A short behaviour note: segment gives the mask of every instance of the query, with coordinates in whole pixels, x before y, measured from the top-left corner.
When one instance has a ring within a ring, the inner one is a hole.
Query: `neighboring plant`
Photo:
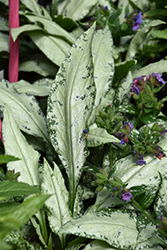
[[[3,115],[2,128],[2,141],[0,149],[5,152],[3,165],[0,174],[0,184],[2,192],[7,198],[0,203],[1,210],[0,221],[4,230],[0,231],[0,239],[5,246],[20,250],[34,249],[63,250],[116,249],[133,250],[146,249],[154,250],[167,248],[166,239],[166,208],[167,152],[166,133],[167,125],[166,114],[163,110],[166,100],[166,74],[167,64],[160,51],[156,62],[149,63],[150,57],[150,51],[148,50],[149,57],[143,63],[140,53],[142,45],[148,47],[154,40],[151,34],[152,30],[163,28],[164,20],[157,18],[156,1],[145,1],[141,4],[134,1],[106,1],[53,1],[44,8],[35,1],[22,1],[20,15],[22,22],[20,27],[12,30],[12,35],[15,40],[20,34],[20,41],[27,45],[27,36],[21,33],[26,32],[35,45],[32,45],[33,50],[25,49],[27,55],[33,51],[37,51],[37,57],[32,59],[35,72],[44,77],[48,76],[52,78],[56,75],[55,79],[42,78],[30,83],[24,79],[12,84],[3,78],[0,82],[0,110]],[[41,57],[47,67],[38,66]],[[22,61],[19,68],[30,70]],[[152,10],[154,20],[148,17]],[[13,189],[7,193],[9,187]],[[165,18],[165,9],[162,13]],[[24,197],[32,194],[36,194],[29,197]]]

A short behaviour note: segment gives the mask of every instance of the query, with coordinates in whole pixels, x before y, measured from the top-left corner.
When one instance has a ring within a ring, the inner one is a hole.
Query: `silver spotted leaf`
[[[133,249],[135,248],[137,240],[138,232],[135,219],[128,214],[127,213],[123,213],[119,211],[114,212],[110,212],[106,212],[92,213],[88,213],[78,218],[71,220],[60,229],[59,233],[69,234],[73,234],[82,237],[101,240],[106,242],[112,246],[117,248],[126,249],[126,248]]]
[[[82,167],[88,154],[86,147],[86,141],[84,137],[83,131],[86,127],[87,121],[91,113],[94,104],[95,92],[95,88],[93,76],[93,67],[91,55],[91,46],[95,25],[93,25],[89,30],[82,35],[72,47],[65,60],[62,64],[56,76],[55,82],[53,83],[48,100],[47,119],[50,136],[52,143],[60,158],[65,168],[69,178],[70,192],[70,196],[71,210],[73,208],[76,190],[77,185],[82,171]]]
[[[14,84],[9,83],[9,82],[2,79],[0,82],[0,106],[3,107],[7,102],[7,104],[10,108],[13,115],[19,126],[19,128],[28,134],[42,138],[44,141],[50,144],[50,141],[46,125],[46,122],[45,117],[40,108],[37,101],[36,100],[33,96],[23,93],[19,94],[14,90]]]
[[[39,157],[40,157],[39,153],[32,148],[27,142],[25,138],[21,132],[17,123],[14,118],[10,109],[7,105],[4,110],[4,118],[2,124],[3,138],[5,150],[5,153],[20,158],[20,160],[18,161],[9,162],[7,165],[8,170],[11,170],[15,169],[15,172],[20,172],[21,175],[18,179],[19,181],[27,183],[31,185],[39,185],[38,165]]]

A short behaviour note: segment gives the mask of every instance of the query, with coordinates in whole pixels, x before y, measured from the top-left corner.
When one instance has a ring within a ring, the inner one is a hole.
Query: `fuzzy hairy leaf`
[[[113,42],[110,30],[109,29],[106,25],[105,29],[101,29],[96,31],[93,38],[92,47],[92,51],[94,70],[94,75],[96,88],[96,92],[95,105],[96,107],[99,103],[101,98],[107,94],[110,91],[114,74],[114,61],[112,55],[113,46]]]
[[[86,127],[86,123],[92,109],[94,101],[95,89],[93,77],[93,67],[91,57],[91,43],[95,26],[92,26],[89,30],[82,35],[72,47],[65,60],[62,64],[56,76],[56,79],[52,87],[48,100],[48,107],[47,114],[48,126],[52,143],[60,158],[67,172],[69,178],[71,201],[71,208],[73,207],[72,203],[74,202],[76,189],[80,175],[82,171],[82,167],[87,156],[86,143],[82,132]]]
[[[62,37],[61,38],[62,43],[64,38],[66,40],[71,44],[73,44],[75,42],[75,38],[73,37],[72,33],[68,32],[60,26],[57,23],[42,17],[43,16],[32,15],[28,13],[24,15],[26,16],[24,17],[28,18],[29,21],[35,23],[41,23],[43,27],[44,30],[47,31],[48,34],[58,37]]]
[[[18,28],[12,29],[11,31],[13,39],[16,40],[16,39],[21,33],[26,32],[30,37],[38,48],[45,54],[47,58],[57,65],[60,66],[62,61],[65,59],[65,55],[67,54],[71,47],[71,45],[66,41],[62,38],[66,34],[68,38],[68,33],[62,34],[65,33],[60,31],[64,30],[59,26],[57,24],[57,26],[52,29],[57,31],[57,35],[58,37],[55,36],[55,34],[50,34],[46,33],[44,29],[41,28],[41,27],[34,24],[27,24],[22,26]],[[75,40],[73,37],[72,39],[73,43]],[[46,20],[45,19],[42,18],[42,20]],[[58,29],[59,30],[55,29],[58,27]],[[61,33],[61,38],[59,32],[60,33]],[[49,23],[50,21],[47,20]]]
[[[44,30],[39,26],[35,24],[31,25],[33,24],[27,24],[20,26],[21,27],[11,29],[11,34],[14,42],[15,42],[19,35],[24,32],[28,32],[31,31],[31,32],[39,30],[40,31]]]
[[[37,31],[33,32],[28,32],[28,34],[33,41],[36,45],[46,56],[49,59],[54,63],[59,66],[60,66],[71,47],[71,45],[61,38],[59,37],[55,37],[51,35],[48,35],[43,32]]]
[[[22,3],[29,9],[34,13],[39,14],[37,15],[41,15],[41,7],[37,2],[37,0],[31,0],[27,1],[25,0],[21,0]]]
[[[73,19],[74,20],[80,20],[84,18],[89,12],[91,8],[97,4],[97,0],[91,0],[93,1],[86,0],[82,1],[84,0],[72,0],[74,1],[70,1],[67,5],[65,10],[64,11],[64,15],[65,15]]]
[[[129,214],[120,212],[113,212],[107,213],[109,212],[102,213],[104,212],[100,212],[95,214],[91,213],[88,213],[79,218],[74,219],[70,221],[60,229],[59,233],[72,234],[88,238],[102,240],[110,244],[111,246],[125,249],[129,247],[133,249],[135,247],[137,239],[138,231],[136,228],[136,223],[134,219],[129,216]]]
[[[95,123],[89,127],[89,130],[87,138],[87,146],[90,147],[96,147],[106,143],[116,142],[118,143],[121,141],[114,136],[109,134],[104,128],[99,128]]]
[[[18,94],[14,89],[13,85],[7,81],[2,79],[0,82],[0,106],[4,106],[6,102],[10,108],[12,113],[18,124],[20,128],[21,129],[25,132],[32,135],[43,138],[43,140],[49,143],[50,143],[50,139],[49,138],[44,115],[40,109],[38,104],[35,98],[32,96],[24,94]]]
[[[71,212],[69,209],[69,194],[66,188],[63,177],[57,165],[55,163],[54,165],[54,169],[53,171],[45,159],[44,164],[43,172],[42,185],[42,190],[44,194],[51,194],[51,196],[45,203],[46,206],[48,210],[48,218],[50,226],[53,232],[57,234],[58,231],[62,226],[64,224],[71,219]]]
[[[37,81],[32,84],[29,83],[29,82],[22,80],[19,81],[14,84],[14,88],[20,93],[27,93],[31,95],[38,96],[48,96],[50,91],[53,80],[48,78],[44,78],[42,79]]]
[[[9,36],[1,32],[0,33],[1,40],[0,45],[0,52],[5,52],[3,51],[8,52],[9,52]]]
[[[161,183],[161,176],[162,174],[163,182],[161,186],[155,207],[155,209],[158,215],[162,214],[166,211],[167,201],[166,193],[167,188],[167,184],[165,176],[167,175],[166,165],[167,163],[167,158],[165,157],[164,157],[160,160],[156,157],[152,155],[149,155],[143,158],[145,160],[147,164],[142,166],[136,164],[135,162],[136,160],[134,156],[128,156],[124,158],[117,161],[115,165],[116,170],[114,173],[114,175],[120,178],[124,182],[128,183],[127,189],[133,186],[139,186],[147,183],[147,187],[150,188],[150,194],[145,202],[146,207],[147,206],[147,202],[152,202],[148,200],[151,198],[151,196],[155,196],[156,193],[159,188],[159,184]],[[163,148],[164,152],[167,150],[166,138],[165,138],[159,142],[158,145]]]
[[[154,63],[150,63],[150,64],[140,69],[135,71],[133,74],[133,78],[140,77],[138,76],[146,75],[154,73],[159,73],[163,74],[162,73],[167,71],[167,60],[161,60],[159,61]]]
[[[101,109],[111,103],[114,94],[114,90],[112,88],[112,82],[114,75],[114,62],[112,54],[113,48],[113,42],[110,30],[109,29],[107,25],[104,30],[102,29],[96,31],[93,38],[92,47],[92,53],[94,69],[94,77],[96,88],[96,92],[95,103],[93,108],[92,113],[89,119],[88,124],[92,124],[95,118],[95,116],[99,111]]]
[[[122,103],[123,101],[126,102],[128,101],[130,97],[129,93],[130,93],[131,84],[133,81],[132,74],[130,70],[126,77],[127,78],[123,79],[117,89],[114,100],[114,104],[119,107]]]
[[[11,111],[8,106],[5,106],[4,113],[4,118],[2,123],[3,137],[4,145],[6,154],[11,154],[21,159],[20,160],[14,162],[10,162],[7,164],[8,170],[13,170],[14,168],[16,172],[20,172],[21,176],[19,177],[19,181],[21,181],[27,183],[31,185],[39,185],[38,169],[39,153],[36,151],[30,146],[28,144],[25,138],[21,132],[19,128],[17,123],[14,118]]]
[[[20,63],[19,67],[19,71],[30,72],[35,72],[39,74],[44,77],[51,76],[55,76],[57,71],[57,67],[41,53],[38,53],[24,58],[24,61]]]
[[[108,250],[113,250],[116,248],[113,248],[107,243],[103,241],[98,240],[94,240],[92,241],[88,244],[86,246],[83,250],[103,250],[101,249]],[[118,250],[121,248],[117,249],[119,248],[116,249]]]

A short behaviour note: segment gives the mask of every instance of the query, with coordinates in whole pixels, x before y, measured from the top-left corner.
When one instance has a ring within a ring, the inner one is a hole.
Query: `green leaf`
[[[166,72],[167,64],[167,60],[161,60],[159,61],[154,63],[150,63],[150,64],[138,70],[133,73],[133,79],[140,76],[145,75],[151,74],[154,73],[159,73],[163,74],[161,73]]]
[[[11,170],[15,169],[16,172],[20,172],[21,176],[19,177],[19,181],[25,182],[31,185],[38,185],[39,183],[38,169],[39,153],[32,148],[32,147],[28,145],[25,138],[22,133],[21,133],[17,124],[8,106],[5,106],[4,113],[4,118],[2,124],[3,136],[5,151],[6,154],[11,154],[21,159],[20,160],[20,161],[13,162],[9,162],[7,165],[8,169]]]
[[[44,115],[40,109],[38,104],[35,98],[32,96],[24,94],[19,94],[15,91],[14,90],[14,86],[6,80],[1,79],[0,84],[0,105],[3,106],[6,102],[10,108],[12,113],[18,124],[20,128],[21,129],[25,132],[32,135],[43,138],[43,140],[47,142],[47,143],[51,143],[49,138]]]
[[[118,108],[121,103],[122,105],[122,102],[127,103],[125,102],[129,102],[130,96],[131,95],[129,95],[133,80],[131,71],[130,70],[126,77],[127,78],[123,79],[117,89],[114,99],[114,103]]]
[[[38,26],[34,24],[27,24],[11,30],[11,32],[14,42],[18,36],[22,33],[25,32],[28,34],[35,44],[47,57],[49,59],[54,63],[59,66],[60,66],[61,62],[65,59],[65,55],[67,54],[71,47],[71,45],[63,39],[65,35],[66,35],[68,39],[70,39],[71,44],[76,40],[58,25],[54,23],[55,25],[51,28],[54,30],[54,34],[49,35],[46,31],[39,26]],[[46,20],[42,18],[42,20],[47,21],[49,22],[47,27],[50,27],[51,24],[50,21]]]
[[[97,30],[94,35],[92,45],[92,51],[94,70],[94,75],[96,88],[96,92],[95,105],[96,107],[99,103],[101,98],[107,94],[110,91],[114,74],[114,61],[112,56],[113,42],[110,30],[109,29],[106,25],[105,29]]]
[[[163,29],[165,30],[156,30],[151,33],[152,35],[158,38],[163,39],[167,39],[167,29]]]
[[[65,60],[62,64],[56,76],[56,79],[52,87],[48,101],[48,110],[47,112],[48,126],[52,143],[60,158],[67,172],[69,178],[70,192],[70,208],[73,209],[73,207],[77,185],[82,171],[82,167],[87,156],[86,143],[82,132],[86,127],[87,120],[91,113],[94,102],[95,89],[93,77],[93,67],[91,57],[91,45],[95,26],[93,25],[89,30],[82,35],[72,47]]]
[[[63,13],[67,16],[73,19],[74,20],[80,20],[84,18],[90,11],[90,9],[94,7],[97,3],[99,1],[95,0],[90,1],[88,0],[83,0],[85,1],[79,0],[72,0],[74,1],[70,1],[67,5]]]
[[[31,0],[27,1],[25,0],[21,0],[22,3],[29,9],[34,13],[39,14],[37,15],[41,15],[41,7],[37,2],[37,0]]]
[[[25,58],[23,62],[20,62],[19,67],[19,71],[30,72],[35,72],[43,76],[44,77],[51,76],[55,76],[57,71],[57,67],[46,58],[42,53],[38,53]]]
[[[60,66],[71,47],[66,41],[59,37],[55,37],[51,35],[48,35],[43,32],[37,31],[33,32],[28,32],[28,34],[35,44],[46,56],[49,59],[58,66]]]
[[[52,85],[53,84],[53,80],[48,78],[44,78],[39,80],[38,80],[32,84],[24,80],[21,80],[17,82],[14,84],[14,88],[20,93],[27,93],[31,95],[38,96],[48,96]]]
[[[0,219],[0,238],[2,239],[8,234],[12,231],[17,230],[27,221],[31,218],[33,214],[34,214],[43,206],[45,202],[49,197],[49,195],[36,195],[27,199],[20,205],[10,213],[7,215],[1,216]]]
[[[154,20],[152,21],[144,27],[137,32],[132,39],[129,46],[126,56],[126,60],[130,60],[133,59],[137,51],[138,51],[138,47],[141,45],[145,38],[147,34],[153,26],[154,27],[155,27],[161,24],[164,24],[164,22],[160,20]]]
[[[161,15],[167,16],[167,10],[163,9],[158,9],[160,8],[156,9],[153,9],[148,11],[144,13],[146,17],[150,17],[154,16]]]
[[[114,175],[120,178],[123,182],[128,183],[127,189],[128,188],[135,186],[139,186],[145,184],[147,184],[148,189],[152,189],[151,194],[152,197],[157,191],[157,187],[158,189],[161,182],[161,177],[159,173],[161,173],[162,176],[166,176],[167,174],[166,166],[167,162],[167,158],[165,157],[164,157],[160,160],[156,157],[150,154],[150,155],[145,156],[144,159],[145,160],[147,164],[142,166],[135,164],[136,160],[134,156],[128,156],[124,158],[117,161],[115,165],[116,171],[115,169]],[[166,200],[167,200],[166,195],[167,191],[166,193],[167,184],[165,179],[164,178],[164,183],[160,189],[160,194],[157,201],[156,206],[156,210],[158,214],[160,214],[166,211],[166,205],[167,207]],[[167,149],[166,138],[165,138],[159,142],[158,145],[163,148],[164,153]]]
[[[8,52],[9,52],[9,35],[3,34],[5,33],[0,32],[0,36],[1,40],[0,45],[0,52],[5,52],[3,51]]]
[[[9,245],[4,242],[5,241],[0,240],[0,243],[1,249],[6,250],[12,250],[12,246]]]
[[[165,178],[162,179],[162,184],[161,184],[159,192],[158,192],[154,206],[154,209],[156,213],[157,217],[161,215],[165,215],[166,211],[167,201],[167,180],[166,182]],[[163,175],[163,174],[162,170],[160,173]]]
[[[50,226],[52,230],[56,235],[58,231],[62,226],[64,224],[71,219],[71,212],[69,209],[69,194],[66,188],[63,177],[57,165],[55,163],[54,165],[54,169],[53,171],[45,159],[44,164],[43,170],[42,185],[42,190],[44,194],[49,194],[53,195],[45,202],[48,212],[48,218]]]
[[[12,28],[11,30],[11,34],[14,42],[15,42],[19,35],[24,32],[35,31],[39,31],[37,30],[42,31],[44,30],[39,26],[35,24],[31,25],[33,24],[26,24],[24,25],[23,25],[17,28]]]
[[[90,147],[96,147],[106,143],[111,143],[113,142],[120,143],[120,140],[118,139],[114,136],[109,134],[105,129],[97,127],[97,126],[95,123],[89,127],[89,130],[87,138],[87,146]]]
[[[126,249],[127,248],[131,248],[133,249],[136,245],[137,238],[138,234],[138,230],[136,228],[136,221],[126,213],[124,213],[120,212],[100,212],[95,214],[93,213],[88,213],[79,218],[74,219],[70,221],[60,229],[59,233],[69,234],[73,234],[79,236],[86,237],[86,238],[102,240],[108,243],[113,247]]]
[[[11,155],[0,155],[0,165],[3,164],[13,161],[17,161],[21,159]]]
[[[121,105],[119,105],[117,110],[121,112],[126,113],[133,114],[134,115],[139,114],[139,111],[133,104],[129,103],[125,103]]]
[[[47,31],[47,33],[54,36],[62,38],[61,39],[62,42],[63,40],[63,39],[67,41],[72,45],[75,41],[75,39],[72,33],[68,32],[56,23],[41,16],[35,15],[29,14],[31,13],[26,13],[25,16],[30,22],[37,23],[41,23],[44,28],[42,29],[45,31]]]
[[[39,193],[40,191],[40,190],[25,183],[18,182],[12,181],[1,181],[0,184],[0,197],[18,196],[21,195],[29,195],[35,193]]]
[[[94,68],[94,78],[96,87],[96,91],[95,104],[91,115],[89,119],[88,124],[92,124],[94,122],[95,116],[99,111],[101,109],[108,105],[108,104],[112,102],[112,98],[114,94],[114,90],[112,88],[112,82],[114,74],[114,61],[112,55],[113,46],[113,42],[110,30],[109,29],[107,25],[103,31],[103,29],[96,31],[93,38],[92,47],[92,52]]]
[[[122,78],[129,72],[130,68],[136,64],[136,60],[128,60],[130,61],[126,61],[118,63],[115,66],[115,68],[114,81],[115,82],[121,79]]]
[[[103,241],[98,240],[94,240],[92,241],[88,244],[87,244],[85,248],[82,249],[85,250],[103,250],[101,249],[108,250],[115,250],[115,248],[112,248],[110,245]],[[117,247],[117,250],[121,250],[120,248],[118,249]]]

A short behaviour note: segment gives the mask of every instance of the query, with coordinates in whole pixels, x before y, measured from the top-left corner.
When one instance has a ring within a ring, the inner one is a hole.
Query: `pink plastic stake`
[[[3,145],[2,131],[2,123],[0,118],[0,139]]]
[[[11,29],[19,27],[19,0],[9,0],[9,37],[9,59],[8,72],[9,82],[17,82],[18,80],[19,58],[19,41],[18,39],[14,42],[11,36]]]

